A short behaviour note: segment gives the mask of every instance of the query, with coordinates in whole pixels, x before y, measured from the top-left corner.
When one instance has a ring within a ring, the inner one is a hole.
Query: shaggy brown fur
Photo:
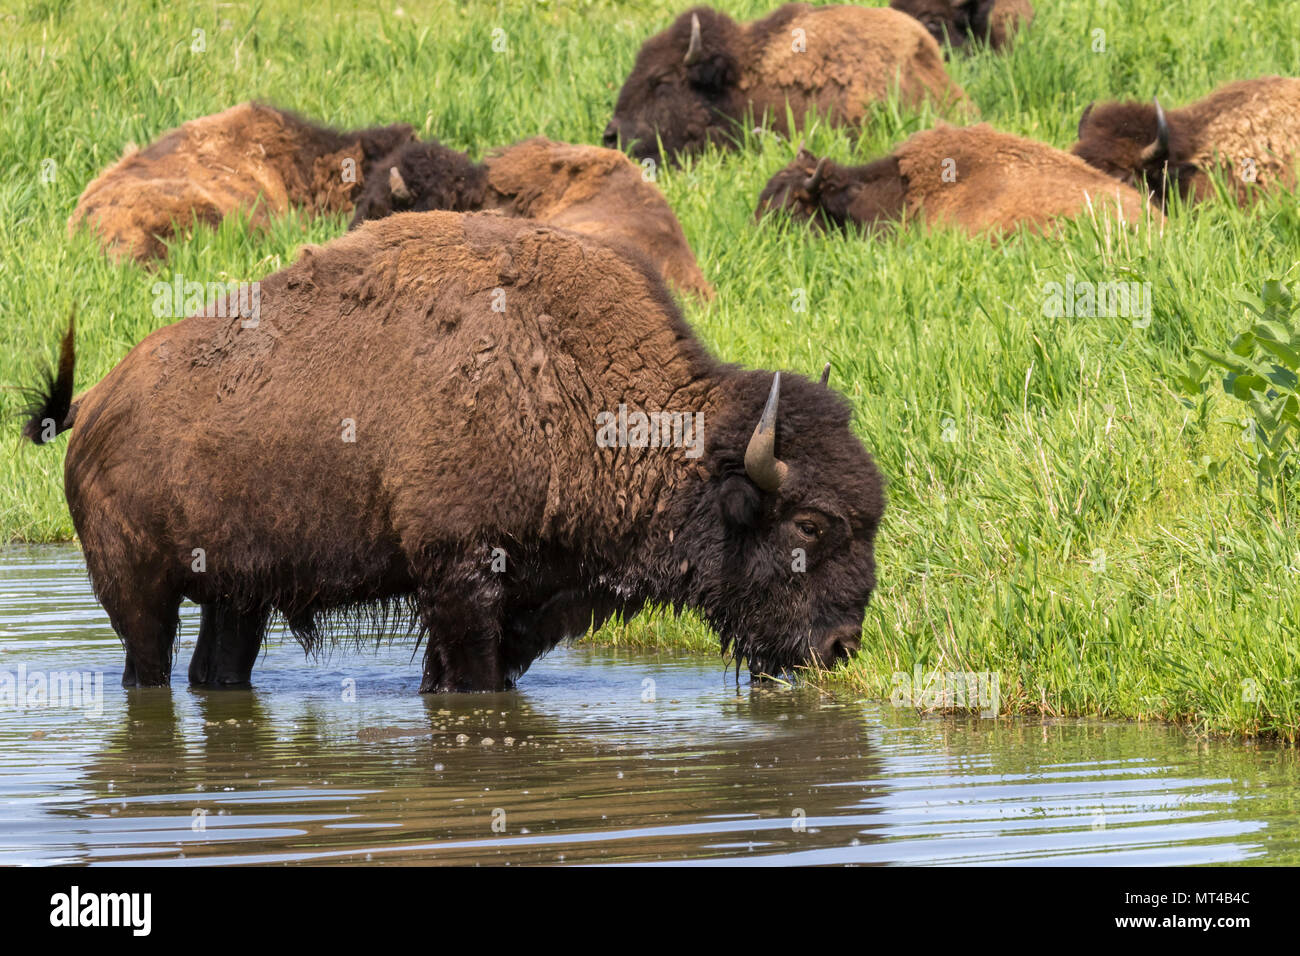
[[[1037,231],[1048,231],[1060,220],[1087,214],[1091,207],[1102,217],[1118,212],[1131,225],[1162,216],[1149,208],[1138,191],[1110,179],[1069,154],[1044,144],[1000,132],[985,124],[963,128],[944,125],[914,135],[885,158],[863,166],[849,167],[821,160],[803,149],[792,164],[776,174],[762,192],[756,213],[760,217],[773,209],[783,209],[798,219],[843,226],[854,223],[871,227],[890,221],[912,221],[959,226],[972,234],[990,232],[996,235],[1025,224]],[[820,182],[814,174],[821,164]]]
[[[247,682],[270,613],[279,612],[308,646],[321,639],[320,621],[368,604],[412,609],[427,643],[422,690],[487,690],[508,687],[538,655],[614,615],[649,604],[696,608],[753,671],[772,673],[809,661],[830,662],[856,649],[874,578],[873,542],[884,506],[880,477],[849,425],[849,404],[831,389],[796,375],[749,371],[719,363],[700,346],[651,266],[578,234],[500,216],[431,212],[399,214],[365,224],[263,281],[257,326],[207,312],[153,332],[70,407],[70,360],[32,413],[27,432],[42,441],[40,418],[74,429],[66,456],[65,493],[97,595],[126,646],[125,685],[168,684],[179,601],[188,597],[204,607],[190,681],[217,685]],[[597,415],[626,410],[700,412],[704,431],[696,456],[686,447],[601,446]]]
[[[618,151],[598,147],[557,143],[539,136],[489,154],[485,161],[489,174],[489,184],[514,214],[609,241],[624,243],[648,258],[674,287],[709,300],[715,293],[701,272],[679,222],[661,192],[643,178],[641,169]]]
[[[284,213],[293,204],[317,213],[347,211],[364,178],[367,165],[411,138],[412,128],[405,124],[348,133],[323,129],[283,110],[248,102],[217,114],[193,120],[168,133],[143,150],[132,149],[86,187],[69,221],[70,233],[84,222],[97,232],[112,258],[144,261],[165,256],[164,240],[200,221],[214,225],[236,210],[246,211],[255,225],[265,225],[270,217]],[[356,171],[353,182],[344,177],[344,169]]]
[[[491,152],[483,164],[474,164],[466,155],[436,143],[408,143],[378,164],[358,203],[353,225],[398,211],[473,211],[490,210],[584,233],[609,242],[626,244],[651,260],[674,288],[708,300],[715,293],[701,272],[680,225],[659,189],[643,179],[641,169],[620,152],[599,147],[563,144],[539,137]],[[394,181],[389,170],[396,167],[399,177]]]
[[[1300,157],[1300,78],[1267,77],[1231,83],[1193,104],[1166,112],[1167,147],[1159,143],[1157,106],[1130,102],[1088,106],[1079,123],[1079,139],[1071,151],[1102,171],[1122,181],[1149,190],[1152,200],[1163,208],[1170,190],[1175,188],[1184,199],[1201,200],[1215,193],[1209,174],[1224,172],[1241,206],[1255,201],[1264,190],[1295,188],[1297,181],[1297,161]],[[1254,173],[1254,182],[1245,175],[1248,169]]]
[[[917,21],[895,10],[846,6],[814,7],[802,2],[784,5],[763,19],[740,25],[726,15],[703,6],[682,14],[668,29],[646,41],[620,93],[613,118],[603,135],[606,146],[625,145],[637,158],[660,158],[659,139],[668,157],[699,150],[712,141],[724,147],[733,146],[738,124],[750,113],[757,122],[767,113],[775,129],[788,136],[787,106],[799,126],[808,110],[816,110],[840,125],[860,125],[871,104],[885,99],[896,86],[903,102],[912,107],[929,98],[944,108],[967,104],[965,94],[946,74],[939,46]],[[692,48],[693,23],[699,23],[699,43]]]
[[[910,15],[919,21],[941,45],[947,42],[952,48],[959,49],[965,47],[970,36],[985,42],[996,51],[1009,45],[1017,32],[1031,23],[1035,12],[1030,0],[890,0],[890,7]]]

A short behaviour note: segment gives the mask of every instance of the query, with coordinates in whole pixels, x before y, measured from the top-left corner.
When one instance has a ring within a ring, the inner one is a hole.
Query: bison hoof
[[[252,685],[249,679],[191,679],[189,684],[192,689],[209,690],[242,690],[251,689]]]
[[[508,691],[514,689],[514,681],[508,681],[480,686],[471,681],[451,681],[444,679],[436,680],[427,677],[422,681],[419,691],[422,694],[465,693],[487,693]]]

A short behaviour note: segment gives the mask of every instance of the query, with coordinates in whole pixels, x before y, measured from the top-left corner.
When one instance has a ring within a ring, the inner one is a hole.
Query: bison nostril
[[[603,132],[603,145],[607,148],[617,148],[618,144],[618,128],[612,121]]]
[[[827,637],[821,645],[818,655],[823,666],[830,667],[842,660],[847,660],[857,653],[860,645],[860,630],[855,628],[838,630]]]

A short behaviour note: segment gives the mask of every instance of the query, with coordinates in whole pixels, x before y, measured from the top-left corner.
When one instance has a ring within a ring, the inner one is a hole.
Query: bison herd
[[[645,170],[708,148],[738,149],[756,121],[792,138],[810,113],[851,129],[868,122],[872,104],[892,97],[970,121],[976,109],[945,69],[945,55],[982,42],[997,50],[1023,38],[1034,11],[1026,0],[893,0],[889,8],[784,6],[748,24],[698,6],[643,43],[598,147],[533,138],[490,151],[480,162],[401,123],[339,133],[272,106],[249,103],[191,121],[119,160],[86,187],[68,225],[92,229],[113,258],[157,261],[178,232],[239,213],[255,228],[295,206],[317,214],[353,213],[349,231],[260,282],[256,313],[222,298],[143,339],[101,382],[74,396],[75,345],[70,324],[57,367],[29,410],[23,432],[39,445],[70,429],[64,490],[96,593],[126,647],[124,686],[168,685],[181,600],[201,605],[201,625],[188,676],[196,686],[246,686],[273,614],[309,649],[340,619],[356,625],[398,614],[426,641],[422,692],[507,689],[539,655],[609,619],[650,605],[696,610],[756,677],[833,663],[855,652],[875,578],[873,543],[884,511],[883,480],[849,424],[849,406],[824,377],[746,370],[710,356],[684,319],[670,291],[706,299],[715,295],[672,210]],[[936,123],[868,164],[848,165],[803,149],[763,187],[755,213],[870,234],[891,223],[943,224],[994,237],[1023,226],[1043,233],[1080,214],[1159,226],[1171,191],[1192,202],[1207,198],[1224,170],[1241,204],[1271,188],[1294,188],[1300,135],[1300,80],[1272,77],[1233,83],[1186,107],[1130,102],[1090,105],[1068,153],[988,126]]]

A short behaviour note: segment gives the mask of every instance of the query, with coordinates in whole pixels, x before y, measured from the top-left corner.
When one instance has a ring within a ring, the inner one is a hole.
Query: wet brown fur
[[[127,647],[126,686],[168,684],[179,601],[186,597],[204,606],[190,682],[205,685],[246,684],[270,614],[278,611],[308,647],[323,641],[322,622],[372,606],[410,613],[427,642],[423,691],[500,689],[509,686],[539,654],[611,616],[651,604],[697,608],[751,670],[771,673],[817,657],[828,644],[855,648],[874,579],[873,541],[884,505],[880,477],[849,425],[848,403],[830,389],[791,373],[784,376],[776,441],[791,473],[777,492],[762,492],[747,478],[743,455],[773,376],[719,363],[700,346],[649,263],[577,234],[498,215],[402,213],[369,223],[322,247],[306,247],[296,263],[262,282],[261,313],[255,328],[208,311],[151,333],[71,407],[59,429],[73,429],[64,468],[67,500],[97,596]],[[595,440],[594,415],[621,405],[705,414],[704,455],[691,459],[682,448],[601,448]],[[807,548],[807,571],[790,573],[794,546]],[[799,529],[816,518],[816,541]],[[493,568],[496,547],[505,557],[504,571]]]

